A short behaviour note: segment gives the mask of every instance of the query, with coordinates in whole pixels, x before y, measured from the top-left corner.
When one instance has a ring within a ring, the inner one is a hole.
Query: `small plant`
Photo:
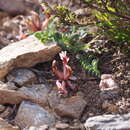
[[[91,55],[93,54],[90,54],[90,56],[80,54],[80,53],[86,51],[84,50],[89,49],[89,45],[88,44],[83,42],[83,40],[86,36],[87,38],[87,31],[86,33],[87,28],[85,27],[69,26],[69,27],[67,31],[68,32],[64,32],[60,31],[59,30],[56,25],[57,25],[57,20],[55,16],[50,22],[48,26],[48,28],[41,32],[36,32],[35,35],[42,43],[46,43],[54,41],[55,42],[59,45],[62,49],[72,53],[75,55],[80,55],[80,65],[88,72],[92,72],[90,73],[96,76],[98,76],[100,75],[100,71],[98,69],[98,58],[93,57],[92,59]]]
[[[25,34],[23,31],[22,27],[20,27],[19,36],[19,40],[25,39],[27,37],[31,34],[39,31],[43,31],[43,30],[47,29],[49,23],[50,17],[51,19],[51,14],[49,13],[45,13],[45,20],[43,21],[41,20],[39,14],[33,11],[31,13],[31,17],[25,20],[26,24],[26,27],[28,30],[30,32]],[[42,6],[43,11],[45,11],[47,10],[43,7]]]
[[[27,19],[26,23],[27,21],[27,28],[33,32],[41,31],[47,28],[50,16],[51,15],[47,14],[45,15],[45,19],[46,20],[42,21],[40,19],[39,13],[38,15],[37,13],[33,11],[32,13],[32,17],[29,19]]]
[[[56,64],[56,60],[55,59],[52,63],[52,70],[54,74],[55,72],[55,75],[60,79],[56,81],[56,84],[58,88],[58,90],[60,94],[64,94],[67,95],[68,93],[68,89],[70,89],[74,91],[77,90],[77,87],[72,84],[69,80],[69,79],[72,74],[72,70],[70,66],[68,64],[69,58],[66,54],[66,51],[63,52],[63,51],[59,54],[61,61],[62,59],[63,68],[63,72],[59,71]]]

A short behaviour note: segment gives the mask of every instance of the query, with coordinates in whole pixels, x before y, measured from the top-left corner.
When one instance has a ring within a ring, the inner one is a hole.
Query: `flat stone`
[[[35,126],[39,127],[43,125],[53,126],[55,122],[55,117],[50,113],[46,110],[38,105],[30,102],[25,102],[24,100],[20,106],[17,114],[15,120],[17,125],[18,124],[21,128],[22,129],[28,127]]]
[[[26,68],[15,68],[17,69],[13,69],[7,76],[7,79],[8,81],[13,82],[20,86],[26,85],[29,84],[35,83],[37,79],[36,75],[30,70]]]
[[[116,114],[118,115],[103,115],[99,116],[91,117],[87,119],[85,124],[84,124],[86,129],[93,130],[129,130],[130,128],[130,113],[122,115],[120,115]]]
[[[80,118],[83,111],[87,103],[86,102],[83,98],[82,96],[74,96],[66,98],[61,98],[57,95],[55,91],[51,91],[51,93],[49,95],[48,100],[51,107],[57,114],[58,115],[62,117],[67,117],[76,118]]]
[[[65,123],[57,122],[55,126],[58,130],[68,130],[69,126],[69,124]]]
[[[7,46],[0,50],[0,79],[4,78],[7,73],[13,69],[19,67],[29,67],[33,66],[38,63],[48,61],[52,59],[53,59],[54,56],[61,51],[61,49],[56,43],[52,42],[53,43],[48,43],[44,44],[39,41],[36,37],[32,35],[23,40],[13,43]]]
[[[43,126],[35,127],[37,126],[32,126],[28,128],[24,128],[23,130],[48,130],[48,125],[41,125]]]
[[[13,126],[6,121],[4,119],[0,118],[0,130],[20,130],[17,126]]]
[[[29,98],[25,95],[24,94],[24,93],[17,91],[5,89],[1,89],[0,87],[0,104],[18,104],[24,100],[27,100]]]
[[[32,88],[23,87],[18,90],[19,91],[4,89],[0,89],[0,104],[18,104],[25,100],[28,101],[32,101],[30,102],[36,103],[44,107],[44,106],[48,105],[48,97],[47,99],[50,90],[51,88],[44,86],[46,85],[40,84],[38,85],[33,85],[36,87],[36,86],[40,88]]]
[[[39,84],[38,86],[38,84],[33,86],[36,86],[32,88],[24,87],[20,88],[19,91],[20,92],[21,92],[25,95],[27,95],[25,96],[29,98],[27,100],[31,101],[32,102],[36,103],[44,107],[44,106],[48,105],[48,97],[47,99],[50,89],[52,89],[47,87],[43,84]]]

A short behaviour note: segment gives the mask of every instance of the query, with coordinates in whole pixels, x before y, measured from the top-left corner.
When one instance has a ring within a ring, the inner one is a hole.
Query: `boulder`
[[[83,98],[82,96],[75,96],[64,98],[59,97],[59,94],[58,96],[56,91],[51,91],[50,95],[49,93],[48,101],[52,109],[54,109],[54,110],[57,114],[58,115],[62,117],[66,117],[75,118],[79,119],[80,118],[83,111],[87,103]]]
[[[48,98],[47,98],[49,94],[50,88],[45,86],[44,84],[38,84],[40,85],[35,85],[34,84],[35,88],[31,88],[23,87],[18,91],[22,93],[27,97],[26,100],[28,100],[32,102],[36,103],[42,106],[43,106],[43,107],[48,105]]]
[[[39,41],[36,37],[32,35],[23,40],[13,43],[7,46],[0,50],[0,79],[1,79],[10,71],[14,68],[19,67],[29,67],[33,66],[38,63],[48,61],[52,59],[55,55],[61,51],[61,49],[57,44],[53,42],[44,44]]]
[[[44,85],[38,85],[42,87],[40,88],[41,87],[37,88],[31,88],[23,87],[18,90],[18,91],[6,89],[0,89],[0,104],[18,104],[25,100],[28,101],[30,101],[38,104],[44,107],[44,106],[48,105],[48,101],[47,100],[48,94],[50,90],[49,88],[48,88]]]
[[[36,75],[29,69],[25,68],[15,68],[17,69],[13,69],[7,76],[7,80],[11,82],[15,83],[20,86],[22,86],[30,84],[35,83],[37,79]]]
[[[18,124],[21,128],[22,129],[28,127],[35,126],[39,127],[44,125],[53,126],[55,122],[55,116],[54,118],[53,114],[49,113],[48,111],[36,104],[29,102],[24,102],[26,101],[22,102],[20,106],[17,114],[15,118],[16,124]]]
[[[85,128],[91,130],[129,130],[130,128],[130,113],[123,115],[117,115],[119,114],[115,115],[103,115],[99,116],[91,117],[87,119],[85,124]]]

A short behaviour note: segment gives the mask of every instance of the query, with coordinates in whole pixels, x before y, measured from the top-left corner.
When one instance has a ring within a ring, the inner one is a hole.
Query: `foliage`
[[[98,25],[100,29],[100,33],[103,32],[109,39],[114,40],[119,43],[124,43],[126,42],[130,44],[130,5],[130,1],[126,0],[85,0],[88,5],[92,8],[95,9],[94,14],[96,15],[97,19],[97,25]]]
[[[54,18],[49,24],[47,29],[41,32],[37,32],[36,31],[35,36],[44,43],[46,43],[52,41],[57,42],[63,49],[64,50],[71,52],[74,54],[80,54],[81,56],[81,52],[89,48],[88,44],[87,44],[83,42],[82,43],[82,39],[86,37],[88,34],[86,32],[86,27],[71,26],[67,26],[66,31],[63,31],[65,26],[61,28],[60,28],[58,23],[57,25],[57,18]],[[96,59],[94,61],[94,57],[93,56],[93,60],[89,57],[87,55],[83,55],[80,62],[81,65],[86,71],[91,72],[91,73],[97,75],[95,76],[99,76],[100,75],[97,65],[98,67],[98,63]],[[58,28],[57,26],[58,24]]]
[[[75,21],[77,17],[75,13],[72,12],[67,8],[63,6],[55,6],[54,8],[55,10],[55,14],[58,18],[59,16],[60,21],[65,24],[72,24],[73,22],[73,24],[77,22]]]
[[[91,74],[95,75],[99,77],[100,76],[100,72],[98,68],[99,59],[95,56],[92,54],[87,55],[89,54],[85,55],[86,56],[82,55],[79,55],[80,62],[82,67],[86,70]]]
[[[68,25],[77,24],[78,23],[77,20],[77,15],[68,8],[64,6],[58,5],[54,5],[53,7],[49,6],[50,5],[46,2],[42,3],[41,6],[45,9],[46,7],[46,10],[44,10],[44,14],[48,14],[48,13],[55,16],[59,18],[60,22],[64,24],[64,25]]]
[[[36,31],[35,36],[44,43],[51,41],[55,41],[61,46],[65,49],[69,51],[73,51],[75,53],[79,52],[81,50],[85,47],[82,43],[81,40],[87,36],[86,30],[87,29],[83,27],[69,26],[68,25],[67,31],[64,32],[63,30],[66,28],[62,27],[59,28],[58,26],[60,25],[57,26],[57,18],[55,18],[49,23],[48,28],[41,32],[37,32]]]
[[[57,20],[55,19],[49,21],[51,22],[49,23],[47,28],[43,31],[39,32],[36,32],[34,35],[43,43],[45,43],[50,42],[56,40],[53,38],[55,38],[57,31],[55,25]]]

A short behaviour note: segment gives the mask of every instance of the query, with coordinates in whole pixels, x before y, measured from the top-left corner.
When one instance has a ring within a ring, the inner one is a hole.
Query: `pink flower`
[[[68,52],[65,51],[61,51],[63,52],[59,53],[60,59],[62,60],[64,64],[68,64],[69,58],[70,57],[67,57],[66,53]]]
[[[70,66],[68,65],[69,57],[67,57],[66,52],[67,54],[66,50],[64,53],[63,51],[59,54],[61,61],[62,59],[63,67],[63,72],[59,71],[56,65],[56,61],[55,59],[52,63],[52,70],[59,79],[59,80],[56,81],[56,84],[58,88],[59,93],[62,94],[68,94],[66,87],[67,88],[68,88],[74,91],[77,90],[75,86],[72,84],[71,83],[69,80],[69,79],[72,74],[72,70]]]
[[[63,81],[60,83],[59,79],[58,81],[57,79],[56,84],[58,88],[59,93],[63,94],[67,94],[68,93],[65,87],[66,85],[65,81]]]

